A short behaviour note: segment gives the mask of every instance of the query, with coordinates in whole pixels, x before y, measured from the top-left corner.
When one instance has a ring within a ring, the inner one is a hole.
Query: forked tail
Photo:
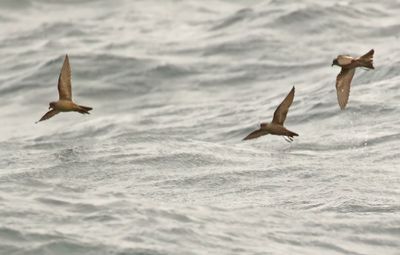
[[[288,130],[286,130],[285,136],[291,137],[298,136],[300,136],[296,133]]]
[[[79,107],[78,112],[82,114],[90,114],[89,111],[93,109],[93,108],[85,106],[79,105],[78,105]]]
[[[373,59],[374,51],[372,48],[369,52],[362,56],[358,58],[358,61],[362,67],[365,67],[370,69],[374,69],[373,63]]]

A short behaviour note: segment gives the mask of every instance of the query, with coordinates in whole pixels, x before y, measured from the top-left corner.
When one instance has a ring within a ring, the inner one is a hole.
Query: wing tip
[[[64,63],[68,63],[69,65],[69,58],[68,54],[65,54],[64,61]]]
[[[295,95],[295,86],[293,86],[290,92],[289,91],[289,95],[293,98],[290,100],[293,100]]]
[[[342,111],[345,110],[346,106],[347,106],[347,102],[343,102],[339,101],[338,103],[339,103],[340,108]]]
[[[248,140],[252,139],[251,135],[252,135],[253,132],[247,135],[247,136],[242,139],[242,141]]]

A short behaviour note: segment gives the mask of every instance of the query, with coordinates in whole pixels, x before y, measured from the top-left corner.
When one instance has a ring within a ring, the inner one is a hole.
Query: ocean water
[[[396,1],[288,1],[231,1],[215,0],[201,1],[57,0],[1,0],[0,5],[0,250],[0,255],[107,254],[113,255],[216,254],[318,254],[391,255],[400,254],[400,3]],[[358,69],[353,80],[348,108],[341,112],[336,99],[335,80],[340,68],[330,66],[337,54],[361,55],[375,48],[375,70]],[[47,110],[49,101],[57,100],[57,80],[65,53],[69,54],[72,71],[73,98],[77,103],[94,107],[92,114],[63,113],[38,124],[34,124]],[[300,135],[291,145],[278,136],[266,136],[246,142],[240,141],[263,121],[270,121],[275,109],[294,84],[297,93],[284,125]]]

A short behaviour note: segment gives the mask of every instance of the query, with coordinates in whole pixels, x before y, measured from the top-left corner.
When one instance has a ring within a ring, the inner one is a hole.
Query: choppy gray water
[[[323,254],[400,254],[400,39],[400,3],[396,1],[275,1],[162,1],[94,0],[90,1],[2,0],[0,4],[0,214],[0,254]],[[339,68],[329,66],[338,53],[360,55],[375,48],[375,71],[358,70],[355,75],[347,111],[339,111],[334,84]],[[46,112],[49,102],[57,99],[56,83],[65,53],[69,54],[72,67],[74,100],[95,108],[90,116],[65,112],[39,124],[33,124]],[[276,107],[294,84],[296,95],[285,125],[301,135],[291,145],[280,137],[267,136],[246,143],[240,140],[263,121],[269,121]]]

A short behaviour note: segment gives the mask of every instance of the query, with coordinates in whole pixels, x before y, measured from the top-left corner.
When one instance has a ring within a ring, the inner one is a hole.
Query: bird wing
[[[337,55],[337,60],[340,66],[342,66],[350,64],[354,61],[354,58],[350,56],[346,55],[339,55],[338,57]]]
[[[256,130],[252,132],[243,139],[243,140],[247,140],[257,138],[261,136],[269,134],[268,133],[268,131],[260,129]]]
[[[40,120],[35,123],[37,123],[41,121],[43,121],[48,119],[59,113],[59,111],[53,109],[49,111],[43,116],[42,117]]]
[[[289,108],[291,105],[293,101],[295,92],[295,88],[294,85],[292,89],[286,97],[277,108],[274,113],[272,123],[283,125],[284,122],[286,118]]]
[[[337,97],[339,105],[342,110],[345,108],[348,101],[350,90],[350,88],[351,82],[355,72],[355,68],[348,69],[342,68],[341,72],[337,75],[336,83]]]
[[[64,61],[62,68],[60,72],[58,83],[59,99],[62,100],[72,100],[71,83],[71,69],[70,67],[68,55],[66,55]]]

